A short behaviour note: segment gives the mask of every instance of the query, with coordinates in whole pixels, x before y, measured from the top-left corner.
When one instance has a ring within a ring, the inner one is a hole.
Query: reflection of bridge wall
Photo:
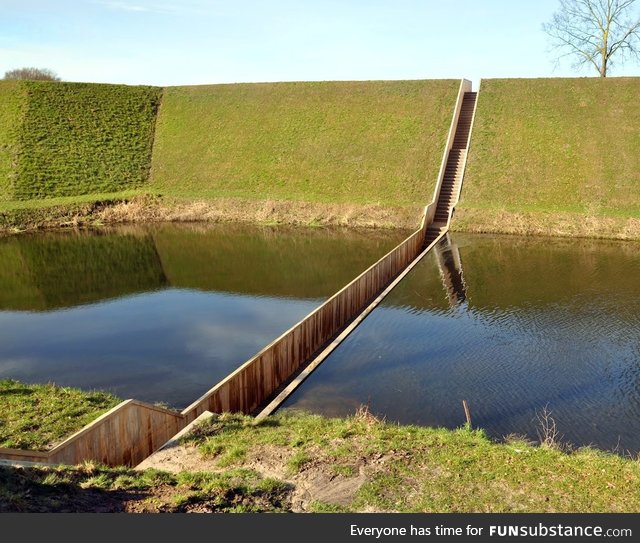
[[[471,309],[503,309],[565,304],[576,298],[597,296],[600,291],[608,295],[611,277],[616,277],[617,290],[624,293],[629,302],[622,309],[619,305],[611,306],[611,312],[630,311],[634,300],[640,299],[640,282],[637,275],[619,271],[628,268],[630,255],[640,265],[640,252],[636,243],[621,243],[617,241],[569,239],[555,238],[551,244],[543,240],[524,237],[449,233],[452,253],[448,264],[441,253],[444,241],[435,248],[432,257],[423,260],[420,267],[404,283],[401,293],[384,301],[387,307],[406,307],[422,311],[442,311],[462,300]],[[445,288],[445,297],[438,294]],[[600,311],[608,311],[606,304]]]
[[[441,241],[434,247],[434,251],[436,258],[443,286],[446,292],[450,307],[455,307],[465,302],[467,298],[467,288],[464,279],[460,253],[457,245],[451,241],[452,240],[448,232]]]

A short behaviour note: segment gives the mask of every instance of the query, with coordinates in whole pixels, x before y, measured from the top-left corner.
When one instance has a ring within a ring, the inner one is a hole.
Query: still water
[[[474,426],[484,428],[491,437],[502,438],[512,433],[536,439],[541,426],[538,418],[546,407],[557,424],[561,439],[577,446],[586,445],[623,452],[640,452],[640,243],[526,238],[457,234],[428,255],[289,399],[284,407],[301,408],[331,416],[352,414],[361,404],[390,421],[456,428],[465,422],[462,400],[468,400]]]
[[[53,232],[0,238],[0,377],[112,391],[119,396],[184,408],[387,252],[406,236],[406,232],[372,231],[352,231],[341,229],[300,229],[227,225],[169,225],[72,232]]]

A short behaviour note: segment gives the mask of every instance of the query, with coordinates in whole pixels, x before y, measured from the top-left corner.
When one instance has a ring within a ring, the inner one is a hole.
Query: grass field
[[[148,178],[156,114],[162,89],[153,87],[29,81],[25,83],[28,105],[19,139],[20,155],[15,176],[14,199],[23,200],[71,196],[94,193],[106,193],[135,188],[145,183]]]
[[[271,465],[272,471],[277,458],[282,463],[283,475],[295,483],[297,475],[308,474],[303,480],[309,482],[323,473],[332,476],[334,481],[357,481],[349,498],[342,497],[340,505],[318,501],[309,505],[317,511],[462,512],[589,512],[639,511],[640,506],[640,465],[638,461],[586,448],[566,454],[553,439],[539,447],[515,438],[501,444],[489,440],[482,431],[463,428],[452,430],[399,425],[377,420],[364,410],[349,418],[329,419],[319,416],[285,411],[255,427],[250,419],[229,415],[210,419],[199,428],[192,439],[205,457],[214,459],[222,469]]]
[[[555,79],[491,79],[482,81],[466,174],[459,208],[486,210],[503,210],[510,212],[576,213],[583,215],[628,218],[640,218],[640,104],[640,78],[593,78]]]
[[[459,82],[455,80],[236,84],[159,88],[84,84],[0,82],[0,231],[103,222],[178,220],[226,220],[274,223],[415,227],[422,208],[431,199]],[[550,79],[491,79],[482,81],[463,190],[452,226],[453,230],[538,235],[640,239],[640,107],[635,97],[640,93],[640,78],[558,78]],[[116,213],[94,213],[94,202],[100,209],[117,207]],[[133,199],[133,205],[119,205]]]
[[[26,101],[26,94],[24,84],[16,81],[0,81],[0,208],[13,197],[13,185],[15,174],[15,166],[18,156],[19,149],[18,144]]]
[[[275,512],[575,512],[579,513],[634,512],[640,511],[640,464],[637,460],[589,449],[566,451],[552,439],[538,446],[513,438],[501,443],[490,441],[481,430],[463,428],[451,430],[389,424],[376,419],[362,409],[351,417],[332,419],[301,413],[283,412],[254,425],[251,418],[227,414],[212,417],[186,438],[183,449],[191,452],[170,473],[157,467],[140,471],[124,468],[107,468],[90,463],[75,467],[12,468],[0,466],[0,512]]]
[[[53,383],[43,384],[28,384],[13,380],[0,380],[0,447],[45,450],[77,431],[103,413],[122,401],[110,394],[98,391],[86,392],[74,388],[57,386]]]
[[[425,205],[431,200],[459,84],[457,80],[427,81],[314,82],[218,85],[187,87],[170,87],[165,90],[158,120],[154,147],[150,188],[156,192],[189,198],[246,197],[258,200],[291,200],[338,203],[375,203],[409,205]]]

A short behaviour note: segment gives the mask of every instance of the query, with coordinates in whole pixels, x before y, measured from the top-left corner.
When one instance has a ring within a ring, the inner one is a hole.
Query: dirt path
[[[320,502],[331,505],[340,506],[348,505],[353,499],[356,493],[366,480],[369,469],[363,463],[353,467],[354,474],[350,476],[337,475],[327,463],[308,461],[297,474],[291,475],[288,463],[291,457],[279,448],[263,445],[252,450],[246,461],[242,463],[242,468],[254,470],[263,477],[276,479],[290,484],[292,488],[291,501],[291,511],[296,512],[307,512],[311,510],[313,502]],[[205,471],[218,472],[222,471],[215,461],[204,459],[195,446],[175,444],[159,451],[135,468],[140,470],[152,468],[173,473],[184,471],[193,472]]]

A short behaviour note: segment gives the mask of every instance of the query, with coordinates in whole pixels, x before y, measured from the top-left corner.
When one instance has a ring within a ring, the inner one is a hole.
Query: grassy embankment
[[[455,230],[507,233],[625,238],[640,239],[640,130],[640,105],[637,100],[640,90],[640,78],[598,78],[557,79],[499,79],[482,81],[462,196],[452,225]]]
[[[11,81],[2,81],[0,85],[0,209],[4,208],[12,197],[13,179],[15,175],[15,165],[19,148],[18,144],[25,104],[24,86],[17,82]]]
[[[176,472],[102,467],[90,464],[73,468],[0,468],[0,511],[211,511],[484,512],[632,512],[640,510],[640,462],[587,448],[567,453],[552,443],[536,446],[514,438],[504,443],[491,442],[481,431],[467,429],[449,430],[396,425],[378,421],[364,411],[347,418],[333,419],[298,413],[281,413],[254,426],[252,418],[228,414],[214,417],[195,429],[182,446],[187,453]]]
[[[334,222],[350,225],[360,215],[371,215],[374,223],[415,227],[422,209],[431,199],[459,82],[452,80],[440,81],[377,81],[222,85],[167,88],[158,120],[152,164],[150,189],[190,200],[202,198],[228,202],[227,215],[233,218],[251,215],[258,219],[268,218],[299,222]]]
[[[103,413],[118,404],[121,400],[110,394],[98,391],[86,392],[70,387],[61,387],[50,383],[33,385],[11,380],[0,380],[0,447],[45,450],[77,431]]]
[[[372,81],[362,82],[274,83],[161,88],[34,82],[0,82],[0,228],[103,222],[167,220],[222,220],[415,227],[422,207],[431,198],[458,81]],[[640,158],[639,109],[635,97],[640,89],[640,78],[484,80],[481,88],[465,183],[453,226],[456,230],[630,238],[640,238]],[[157,112],[161,92],[164,100]]]
[[[25,81],[20,82],[0,82],[0,139],[0,228],[72,224],[84,215],[89,215],[110,202],[119,201],[141,193],[140,188],[148,179],[155,122],[162,89],[152,87]]]
[[[0,190],[9,194],[0,201],[0,226],[73,224],[88,218],[101,222],[168,220],[243,220],[247,221],[416,227],[423,207],[431,199],[459,81],[449,80],[246,84],[164,88],[46,83],[23,83],[14,89],[0,82],[0,89],[17,103],[0,121],[17,130],[18,140],[12,148],[16,161],[0,182]],[[155,110],[161,90],[164,94],[154,130]],[[121,200],[131,201],[125,205],[112,205]],[[152,160],[150,147],[155,134]]]

